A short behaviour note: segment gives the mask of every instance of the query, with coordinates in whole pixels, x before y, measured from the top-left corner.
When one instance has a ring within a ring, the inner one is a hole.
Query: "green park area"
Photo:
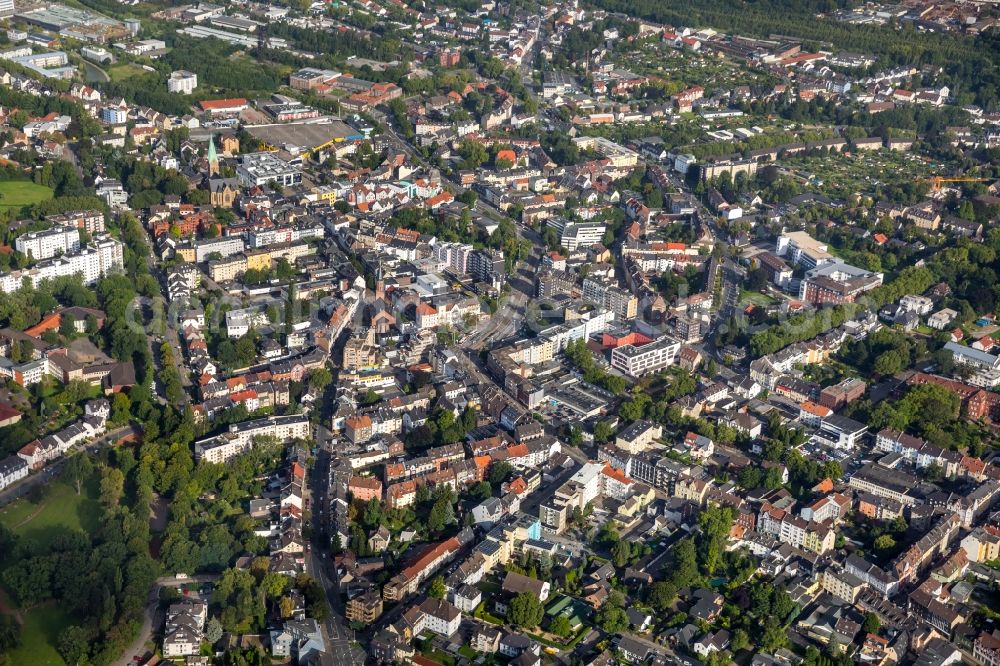
[[[47,545],[60,534],[70,531],[92,532],[98,529],[102,510],[97,498],[98,490],[95,478],[91,483],[83,485],[79,496],[75,487],[62,481],[53,481],[47,486],[0,509],[0,524],[22,538],[30,539],[42,545]],[[0,589],[0,612],[12,614],[21,625],[20,645],[7,653],[13,664],[36,664],[40,666],[60,666],[65,663],[56,649],[59,634],[74,621],[71,614],[51,601],[25,610],[17,608],[7,590]],[[10,565],[0,557],[0,572]]]
[[[13,664],[31,664],[39,666],[63,666],[65,662],[55,648],[59,635],[64,629],[72,624],[72,618],[66,611],[53,604],[37,607],[26,613],[21,613],[23,620],[21,631],[21,645],[7,653]]]
[[[5,181],[0,183],[0,208],[17,209],[35,204],[52,198],[53,192],[51,188],[28,181]]]
[[[61,481],[52,481],[39,497],[25,497],[14,502],[0,510],[0,523],[19,536],[32,539],[45,545],[59,534],[67,530],[76,530],[91,533],[99,527],[101,508],[97,498],[97,488],[84,486],[82,494],[78,495],[75,488]]]
[[[143,75],[148,73],[139,66],[132,64],[125,64],[113,67],[107,69],[107,73],[113,82],[123,81],[138,75]]]

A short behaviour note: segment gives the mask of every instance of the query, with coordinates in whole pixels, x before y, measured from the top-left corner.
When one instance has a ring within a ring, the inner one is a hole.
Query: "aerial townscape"
[[[217,0],[0,0],[0,666],[627,666],[1000,666],[1000,2],[987,0]]]

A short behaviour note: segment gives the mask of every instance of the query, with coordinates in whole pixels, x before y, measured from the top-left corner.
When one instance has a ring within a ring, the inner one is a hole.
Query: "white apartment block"
[[[250,308],[248,309],[226,311],[226,322],[227,336],[230,338],[240,338],[252,329],[266,325],[269,321],[265,312],[257,309]]]
[[[43,280],[80,274],[85,284],[92,284],[105,275],[123,268],[123,252],[121,243],[111,237],[102,237],[73,253],[45,260],[31,268],[0,275],[0,291],[11,293],[19,289],[26,279],[34,288],[38,286]]]
[[[198,263],[206,261],[212,255],[217,254],[222,258],[243,252],[246,247],[242,238],[234,236],[227,236],[225,237],[200,241],[195,243],[195,259]]]
[[[92,235],[105,232],[105,225],[104,214],[99,210],[89,209],[85,210],[68,211],[62,214],[56,215],[46,216],[45,220],[55,225],[74,227],[85,230]]]
[[[603,237],[606,230],[606,225],[598,223],[567,224],[562,231],[560,242],[561,246],[571,252],[581,248],[589,247],[602,242]]]
[[[621,321],[629,321],[637,317],[638,301],[636,296],[629,291],[607,281],[591,277],[586,277],[583,282],[583,298],[604,307],[613,312],[616,318]]]
[[[80,237],[78,229],[70,227],[59,226],[50,229],[24,234],[16,239],[15,246],[17,251],[36,261],[51,258],[61,254],[69,254],[80,249]]]
[[[658,371],[675,363],[680,351],[681,343],[667,336],[663,336],[657,340],[641,346],[631,345],[623,345],[612,349],[611,366],[633,377],[639,377],[646,374]]]
[[[441,269],[450,269],[459,274],[464,274],[469,272],[469,260],[475,249],[470,245],[459,243],[439,243],[434,248],[434,257]]]
[[[239,455],[248,451],[253,447],[255,438],[270,437],[283,442],[293,439],[306,438],[310,436],[311,429],[308,417],[299,414],[291,416],[274,416],[230,425],[230,431],[221,435],[196,442],[195,447],[196,458],[212,463],[223,464]]]
[[[27,476],[29,472],[29,466],[23,459],[14,455],[0,461],[0,490]]]
[[[167,88],[170,93],[191,94],[197,87],[198,83],[196,74],[192,72],[184,70],[178,70],[171,73],[167,80]]]
[[[462,613],[457,607],[448,601],[441,599],[432,599],[428,598],[419,607],[422,614],[423,628],[443,636],[452,636],[457,632],[461,623]]]

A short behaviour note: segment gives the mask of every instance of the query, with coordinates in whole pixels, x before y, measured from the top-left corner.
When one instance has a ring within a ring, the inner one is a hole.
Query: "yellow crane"
[[[918,179],[922,181],[928,181],[931,183],[933,191],[940,191],[942,183],[978,182],[989,182],[994,179],[987,178],[969,177],[953,177],[935,176],[927,179]]]

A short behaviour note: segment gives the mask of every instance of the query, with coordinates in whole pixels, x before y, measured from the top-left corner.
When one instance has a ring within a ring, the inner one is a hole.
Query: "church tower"
[[[208,155],[207,159],[209,176],[216,176],[219,172],[219,161],[214,141],[214,137],[210,137],[208,151]]]

